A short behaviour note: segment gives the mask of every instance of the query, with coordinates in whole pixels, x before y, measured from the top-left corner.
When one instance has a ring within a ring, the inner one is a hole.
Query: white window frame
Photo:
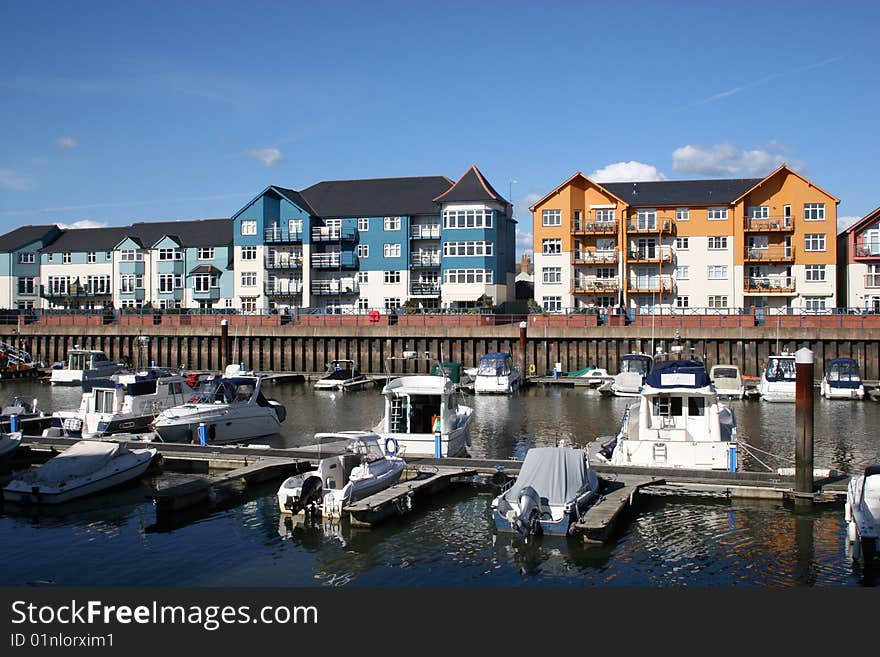
[[[357,281],[360,285],[361,283],[365,284],[369,282],[369,271],[358,271],[357,274]]]
[[[689,265],[679,265],[676,269],[676,280],[689,280]]]
[[[553,296],[546,296],[542,297],[542,307],[545,312],[562,312],[562,296]]]
[[[443,213],[443,229],[460,229],[483,228],[491,229],[493,226],[494,211],[482,209],[480,210],[445,210]]]
[[[357,258],[369,258],[369,245],[365,244],[357,244]]]
[[[616,221],[616,209],[595,209],[596,223],[612,223]]]
[[[827,282],[827,266],[823,264],[807,264],[805,267],[805,280],[808,282]]]
[[[707,219],[711,221],[722,221],[728,219],[728,208],[724,207],[711,207],[707,209]]]
[[[182,253],[180,249],[174,248],[158,248],[158,261],[169,261],[182,260]]]
[[[486,241],[461,241],[459,242],[444,242],[443,247],[443,257],[490,257],[494,256],[494,243]]]
[[[542,269],[542,280],[544,284],[551,285],[557,285],[562,283],[562,267],[546,267]]]
[[[689,221],[689,208],[676,208],[676,215],[675,217],[677,222]]]
[[[822,252],[826,251],[827,245],[826,233],[809,233],[804,235],[805,251],[810,252]],[[817,247],[821,246],[821,248]]]
[[[383,284],[400,284],[401,280],[401,274],[400,270],[384,270],[383,273]]]
[[[240,230],[242,236],[253,236],[257,235],[257,220],[242,220]]]
[[[827,310],[827,297],[804,297],[804,309],[811,312],[823,312]]]
[[[245,261],[256,260],[257,258],[257,246],[241,246],[241,260]]]
[[[542,255],[561,255],[562,251],[562,242],[561,238],[550,238],[542,240]],[[549,250],[548,247],[552,247],[550,246],[555,247],[555,250]]]
[[[689,296],[684,295],[682,296],[677,296],[675,299],[675,308],[690,308],[689,301]]]
[[[213,260],[215,256],[215,251],[214,247],[199,247],[197,251],[197,260]]]
[[[657,213],[656,209],[643,209],[637,211],[636,226],[638,230],[657,230]]]
[[[397,258],[401,257],[401,245],[398,243],[383,243],[383,256],[386,258]]]
[[[562,211],[559,209],[548,209],[542,211],[542,226],[561,226],[562,220]]]
[[[825,221],[825,203],[804,203],[804,221]]]
[[[720,265],[715,264],[707,266],[707,280],[728,280],[728,265]]]
[[[18,260],[19,264],[34,264],[36,260],[35,259],[35,252],[20,252]]]
[[[769,210],[769,206],[750,206],[748,209],[748,215],[749,219],[760,220],[768,219],[770,215]]]
[[[399,297],[395,297],[391,298],[383,298],[383,305],[386,312],[393,313],[397,309],[401,307],[401,302]]]
[[[257,272],[253,271],[244,271],[240,273],[240,283],[242,287],[255,287],[257,284]]]
[[[448,284],[476,284],[493,285],[494,274],[493,270],[485,269],[449,269],[444,272],[444,281]]]
[[[728,250],[728,236],[709,236],[707,239],[707,248],[710,250]]]
[[[675,251],[684,251],[689,250],[689,237],[675,237]]]
[[[72,256],[71,252],[64,252],[62,255],[62,263],[65,264],[70,264],[72,261]]]
[[[707,299],[707,303],[708,307],[713,308],[728,308],[728,295],[709,295]]]
[[[357,228],[358,232],[367,232],[369,229],[369,218],[357,218]]]
[[[397,216],[392,217],[384,217],[383,222],[383,229],[386,231],[397,231],[401,230],[401,217]]]

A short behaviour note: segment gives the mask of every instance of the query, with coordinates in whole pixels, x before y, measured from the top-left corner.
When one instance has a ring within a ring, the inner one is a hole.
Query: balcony
[[[313,242],[332,242],[351,241],[355,239],[357,235],[357,230],[353,227],[312,227],[311,238]]]
[[[676,233],[676,226],[674,220],[664,219],[653,222],[629,222],[627,225],[627,232],[631,234],[656,234],[660,233],[672,235]]]
[[[600,250],[588,248],[572,251],[572,264],[577,265],[604,264],[614,264],[618,262],[618,252],[615,250]]]
[[[414,268],[436,268],[440,266],[440,254],[435,252],[416,252],[412,254],[411,267]]]
[[[753,218],[746,218],[745,223],[745,231],[750,232],[794,232],[794,218],[790,216],[779,216],[777,217]]]
[[[72,285],[66,288],[58,288],[54,289],[44,286],[40,286],[40,296],[48,299],[59,298],[94,298],[111,296],[111,292],[108,286],[98,286],[93,288],[88,286],[74,286]],[[18,292],[19,296],[29,296],[35,294],[34,292]]]
[[[338,252],[332,252],[328,253],[314,253],[311,257],[311,265],[316,269],[354,269],[357,265],[356,260],[353,253],[349,252],[342,253]]]
[[[355,294],[359,294],[359,287],[357,281],[349,278],[343,279],[315,280],[311,282],[311,294],[321,296],[334,296]]]
[[[435,297],[440,295],[440,285],[439,280],[432,282],[415,282],[411,284],[410,291],[410,296],[422,296]]]
[[[416,240],[439,240],[441,230],[439,225],[424,226],[418,225],[413,225],[411,228],[411,239]]]
[[[796,294],[796,286],[794,277],[777,276],[768,276],[764,277],[748,277],[744,282],[744,293],[751,295],[792,295]]]
[[[856,258],[865,259],[876,258],[880,259],[880,240],[875,240],[861,239],[856,241],[854,248],[854,257]]]
[[[744,262],[761,262],[765,263],[774,262],[794,262],[794,252],[792,247],[780,246],[771,246],[764,248],[746,248],[744,258]]]
[[[628,292],[636,294],[643,293],[657,294],[670,293],[674,291],[674,280],[669,276],[637,276],[628,280]]]
[[[617,221],[602,221],[604,222],[588,221],[583,219],[581,220],[575,220],[572,225],[572,235],[593,235],[616,234],[618,230],[618,225]]]
[[[274,243],[301,243],[303,238],[303,234],[301,230],[292,230],[278,226],[273,226],[265,229],[264,234],[264,242],[269,244]]]
[[[303,258],[301,254],[279,253],[267,255],[264,262],[265,268],[276,270],[280,269],[285,270],[301,270],[303,267]]]
[[[673,253],[670,246],[663,245],[652,248],[631,250],[628,255],[628,261],[642,263],[671,263],[673,259]]]
[[[571,294],[588,294],[599,295],[616,294],[620,288],[619,280],[615,279],[591,277],[577,277],[572,286]]]
[[[264,284],[264,295],[271,297],[288,297],[301,296],[303,289],[303,285],[302,281],[298,279],[292,280],[281,280],[269,281]]]
[[[864,275],[864,288],[876,288],[880,287],[880,274],[872,273],[874,274],[869,273]]]

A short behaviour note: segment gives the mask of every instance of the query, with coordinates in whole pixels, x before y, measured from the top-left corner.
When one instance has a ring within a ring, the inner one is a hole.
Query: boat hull
[[[199,441],[198,426],[203,423],[208,427],[208,444],[220,444],[244,441],[276,434],[279,432],[281,425],[274,410],[270,407],[255,407],[246,414],[231,415],[213,412],[209,408],[202,411],[197,410],[175,417],[161,415],[152,423],[152,428],[163,442],[190,443]]]
[[[519,386],[521,381],[519,376],[495,376],[477,375],[474,384],[474,392],[477,394],[509,394],[515,391]]]

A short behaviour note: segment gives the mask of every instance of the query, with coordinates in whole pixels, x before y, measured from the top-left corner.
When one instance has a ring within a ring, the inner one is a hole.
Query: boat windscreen
[[[621,372],[632,372],[644,375],[648,373],[650,366],[650,360],[646,357],[644,358],[624,358],[621,362]]]
[[[510,374],[510,358],[493,357],[491,358],[482,358],[478,366],[478,375],[499,376],[506,376]]]
[[[828,376],[829,381],[844,381],[846,382],[861,381],[858,365],[854,362],[835,362],[829,367]]]
[[[360,454],[362,454],[367,462],[372,462],[386,458],[385,455],[380,447],[378,441],[374,438],[366,438],[353,441],[348,450]]]
[[[734,368],[717,368],[713,370],[713,377],[716,379],[729,378],[734,379],[739,377],[739,372]]]
[[[770,382],[796,381],[796,371],[795,360],[791,358],[770,358],[767,365],[765,379]]]

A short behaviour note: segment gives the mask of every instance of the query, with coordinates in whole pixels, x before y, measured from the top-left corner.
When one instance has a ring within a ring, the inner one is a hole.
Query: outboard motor
[[[276,400],[272,399],[267,399],[269,404],[275,411],[277,417],[279,421],[283,423],[286,419],[286,410],[285,406]]]
[[[322,495],[322,482],[320,477],[316,476],[309,476],[303,483],[301,490],[300,497],[295,500],[288,499],[286,506],[290,509],[292,514],[296,515],[300,511],[307,508],[311,505],[320,502]]]
[[[519,513],[515,518],[513,523],[517,531],[523,536],[540,533],[540,497],[536,491],[531,486],[527,486],[520,491],[519,496]]]

